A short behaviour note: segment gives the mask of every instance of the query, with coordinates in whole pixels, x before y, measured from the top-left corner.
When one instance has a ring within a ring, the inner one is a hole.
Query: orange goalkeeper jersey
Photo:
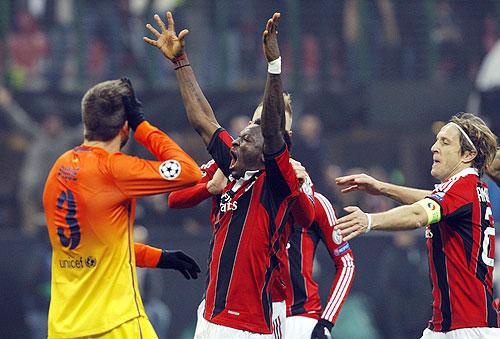
[[[136,203],[135,197],[164,193],[196,184],[201,179],[201,173],[197,165],[177,144],[161,131],[144,121],[137,128],[135,139],[146,147],[160,161],[150,161],[120,153],[111,154],[101,148],[82,145],[63,154],[55,163],[48,177],[45,187],[43,201],[52,249],[52,279],[48,329],[50,338],[66,338],[87,336],[106,332],[133,318],[145,315],[137,284],[133,236],[133,227]]]

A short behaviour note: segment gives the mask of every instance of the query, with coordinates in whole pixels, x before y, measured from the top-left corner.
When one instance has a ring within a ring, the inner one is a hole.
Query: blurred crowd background
[[[1,338],[44,338],[50,290],[50,250],[41,201],[45,177],[60,153],[81,143],[80,102],[83,93],[96,82],[129,76],[145,106],[147,118],[178,141],[201,164],[210,157],[187,121],[172,67],[156,50],[142,41],[154,13],[173,11],[177,29],[189,28],[186,48],[198,79],[220,122],[234,135],[246,125],[263,92],[267,69],[261,47],[261,33],[266,19],[276,10],[282,13],[279,29],[285,87],[292,95],[294,113],[292,154],[308,168],[317,190],[329,198],[341,215],[343,206],[358,205],[368,212],[382,211],[394,206],[391,200],[355,193],[341,194],[333,178],[350,173],[364,172],[386,182],[432,189],[430,148],[440,127],[454,112],[469,111],[483,115],[498,136],[500,127],[500,1],[486,0],[289,0],[285,1],[255,0],[0,0],[0,242]],[[357,265],[355,285],[334,329],[334,338],[418,338],[429,320],[431,300],[423,232],[369,235],[351,242]],[[138,201],[136,239],[164,248],[181,248],[205,263],[210,235],[208,204],[189,211],[168,210],[165,196],[156,196]],[[185,282],[177,272],[139,271],[147,311],[161,338],[189,338],[193,334],[197,306],[203,295],[203,280]],[[318,254],[314,272],[326,297],[335,269],[324,248]],[[500,194],[497,185],[489,182],[494,216],[500,221]],[[125,151],[141,156],[150,157],[133,141]]]

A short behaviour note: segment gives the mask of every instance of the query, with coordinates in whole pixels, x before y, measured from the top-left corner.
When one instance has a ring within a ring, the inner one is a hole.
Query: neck
[[[99,141],[91,140],[93,141],[85,140],[84,141],[83,145],[94,147],[98,147],[105,150],[109,153],[115,153],[120,151],[121,147],[120,148],[121,140],[119,133],[116,137],[111,140],[107,141]]]
[[[459,162],[446,178],[441,181],[444,182],[448,180],[455,175],[459,173],[463,170],[467,168],[472,167],[467,163]]]

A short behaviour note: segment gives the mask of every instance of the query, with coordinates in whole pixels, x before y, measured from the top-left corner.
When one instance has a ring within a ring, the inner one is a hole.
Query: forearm
[[[423,199],[431,194],[431,191],[424,190],[406,187],[393,184],[389,183],[381,183],[379,191],[383,195],[399,202],[405,205],[413,204],[418,201]]]
[[[273,154],[279,151],[283,147],[284,141],[283,137],[284,125],[284,118],[285,106],[283,96],[283,88],[280,74],[272,74],[268,73],[263,103],[263,108],[261,120],[262,134],[264,138],[264,151],[268,154]]]
[[[207,187],[207,182],[201,182],[191,187],[190,187],[170,193],[168,197],[168,207],[171,208],[181,209],[182,208],[190,208],[194,207],[202,202],[208,198],[212,196]]]
[[[410,230],[426,226],[427,225],[428,217],[424,209],[420,205],[410,205],[397,207],[385,212],[371,214],[372,220],[372,230],[395,231],[402,230]]]
[[[202,138],[207,146],[213,134],[220,126],[217,121],[213,111],[202,91],[197,81],[192,68],[189,64],[187,57],[184,59],[185,65],[176,69],[176,76],[187,114],[188,119],[195,130]]]

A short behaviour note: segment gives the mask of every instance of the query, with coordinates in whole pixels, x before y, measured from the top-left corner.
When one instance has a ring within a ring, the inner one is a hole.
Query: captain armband
[[[441,207],[437,202],[432,199],[428,198],[425,198],[413,204],[415,205],[419,205],[423,207],[427,215],[428,219],[427,224],[429,225],[440,221],[441,219]]]

